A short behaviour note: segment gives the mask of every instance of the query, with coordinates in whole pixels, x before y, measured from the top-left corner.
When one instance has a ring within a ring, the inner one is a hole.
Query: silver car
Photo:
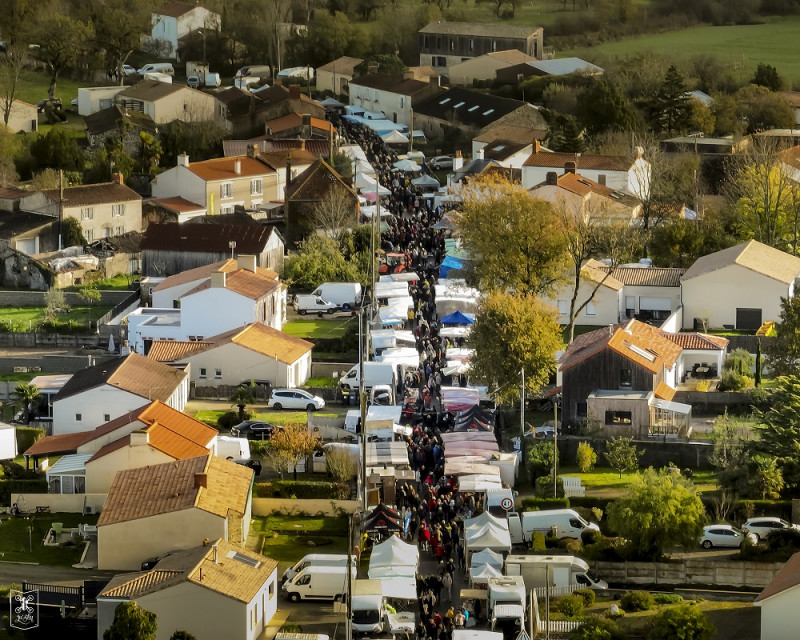
[[[769,534],[776,531],[792,529],[800,532],[800,526],[796,525],[777,517],[754,517],[747,520],[742,526],[743,531],[754,534],[758,540],[765,540]]]
[[[276,409],[304,409],[310,411],[318,410],[325,407],[325,400],[302,389],[274,389],[268,402],[268,407]]]
[[[716,524],[704,527],[704,533],[700,541],[701,546],[706,549],[710,549],[713,547],[722,547],[739,548],[746,539],[756,545],[757,539],[754,534],[748,534],[739,529],[727,524]]]

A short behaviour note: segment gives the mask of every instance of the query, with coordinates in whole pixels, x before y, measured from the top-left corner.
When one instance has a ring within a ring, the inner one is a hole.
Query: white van
[[[582,532],[587,529],[592,529],[600,532],[597,524],[588,522],[572,509],[554,509],[548,510],[525,512],[521,514],[521,523],[522,533],[526,541],[531,541],[534,532],[539,532],[545,535],[554,532],[557,538],[574,538],[580,540]]]
[[[216,440],[215,455],[230,460],[249,460],[251,455],[248,440],[245,438],[219,435]]]
[[[323,313],[328,314],[332,314],[339,310],[338,305],[316,294],[299,294],[294,297],[293,305],[296,311],[301,315],[305,315],[309,313],[316,314],[321,317]]]
[[[154,72],[166,74],[173,77],[175,73],[171,63],[148,63],[138,70],[139,75],[143,76],[147,73]]]
[[[342,601],[347,591],[347,566],[307,566],[290,580],[282,584],[282,590],[290,601],[295,602],[312,599]],[[355,579],[357,571],[355,564],[352,568],[352,578]]]
[[[360,283],[338,282],[329,282],[319,285],[312,295],[320,297],[338,306],[344,310],[348,310],[360,306],[362,295],[362,288]]]
[[[313,553],[306,555],[296,563],[290,567],[286,569],[282,576],[281,581],[284,582],[290,580],[308,566],[327,566],[342,567],[347,565],[347,554],[331,554]]]

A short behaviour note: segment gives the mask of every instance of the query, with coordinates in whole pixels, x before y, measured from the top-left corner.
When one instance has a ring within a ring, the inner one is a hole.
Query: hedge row
[[[24,453],[28,449],[37,441],[46,435],[44,429],[25,426],[16,426],[17,449],[20,454]]]
[[[520,501],[520,512],[555,509],[569,508],[571,503],[569,498],[525,498]]]
[[[305,499],[348,499],[351,494],[350,485],[346,483],[317,480],[302,480],[281,479],[255,484],[255,496],[264,498]]]
[[[42,479],[36,480],[18,480],[0,479],[0,504],[10,504],[11,494],[22,493],[48,493],[48,488],[47,480]]]

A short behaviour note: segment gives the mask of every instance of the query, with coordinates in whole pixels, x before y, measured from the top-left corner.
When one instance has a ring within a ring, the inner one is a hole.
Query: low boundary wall
[[[354,500],[297,499],[267,498],[261,498],[253,497],[252,515],[261,516],[268,516],[274,513],[279,513],[287,515],[308,515],[312,516],[321,515],[327,517],[337,517],[343,512],[349,515],[360,510],[361,502]]]
[[[650,585],[660,584],[667,585],[706,585],[740,587],[749,587],[755,589],[761,589],[771,582],[785,563],[767,563],[725,560],[710,558],[689,558],[667,563],[631,562],[610,562],[596,561],[589,563],[597,575],[611,584]]]

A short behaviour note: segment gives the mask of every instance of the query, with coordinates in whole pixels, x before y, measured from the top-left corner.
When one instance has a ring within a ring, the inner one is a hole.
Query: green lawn
[[[579,473],[576,466],[559,466],[559,475],[566,475],[581,478],[581,483],[586,489],[587,497],[615,498],[621,496],[634,477],[635,472],[623,473],[621,479],[618,471],[609,468],[597,467],[589,473]],[[692,480],[701,492],[711,492],[716,490],[717,486],[714,472],[707,470],[695,471]]]
[[[326,338],[330,339],[337,338],[341,338],[345,335],[346,325],[352,318],[346,317],[332,319],[318,318],[307,318],[297,319],[286,323],[282,330],[290,335],[306,339]]]
[[[11,326],[14,332],[27,332],[33,330],[45,320],[45,307],[1,307],[0,312],[0,320],[6,326]],[[66,322],[89,329],[91,323],[97,320],[110,310],[111,306],[72,306],[67,313],[61,313],[56,316],[57,322]]]
[[[53,522],[62,522],[65,528],[73,528],[81,524],[96,524],[98,516],[89,516],[73,513],[54,513],[35,516],[30,520],[26,518],[9,518],[0,523],[0,562],[30,562],[46,565],[71,566],[79,561],[83,548],[83,544],[67,548],[43,546],[42,541]]]
[[[141,275],[130,275],[120,274],[110,278],[105,278],[91,284],[100,290],[111,291],[109,290],[124,291],[132,290],[131,285],[141,279]],[[91,285],[74,285],[63,289],[65,291],[77,292]]]
[[[319,377],[317,378],[309,378],[303,386],[307,388],[335,388],[338,383],[338,377]]]
[[[58,375],[50,372],[29,372],[27,373],[4,373],[0,374],[0,382],[30,382],[34,377],[48,375]]]
[[[754,70],[758,63],[767,63],[775,66],[780,73],[792,79],[800,78],[800,59],[797,55],[797,43],[800,39],[800,16],[766,18],[763,24],[729,26],[711,26],[697,27],[605,43],[594,47],[559,52],[559,57],[574,55],[591,60],[601,54],[607,56],[622,56],[650,51],[659,54],[690,56],[704,54],[716,56],[723,60],[740,63],[744,69]]]
[[[260,552],[280,563],[280,573],[287,566],[302,558],[305,554],[314,552],[331,553],[345,553],[348,547],[347,540],[347,520],[343,518],[329,518],[305,516],[293,516],[272,515],[268,517],[253,516],[251,523],[251,536],[258,536]]]
[[[271,423],[280,425],[294,423],[307,424],[307,413],[304,411],[294,411],[288,410],[274,411],[268,410],[253,413],[251,419],[258,420],[263,420]],[[198,410],[193,417],[198,420],[212,426],[217,427],[217,420],[226,411],[220,410]],[[330,410],[315,412],[315,415],[323,417],[336,417],[344,414],[345,410]]]
[[[17,98],[30,103],[35,104],[48,96],[48,90],[50,82],[50,77],[47,73],[30,70],[23,70],[18,87]],[[62,100],[65,110],[69,107],[72,99],[77,98],[79,87],[91,86],[91,83],[82,82],[60,77],[57,83],[55,95]]]

